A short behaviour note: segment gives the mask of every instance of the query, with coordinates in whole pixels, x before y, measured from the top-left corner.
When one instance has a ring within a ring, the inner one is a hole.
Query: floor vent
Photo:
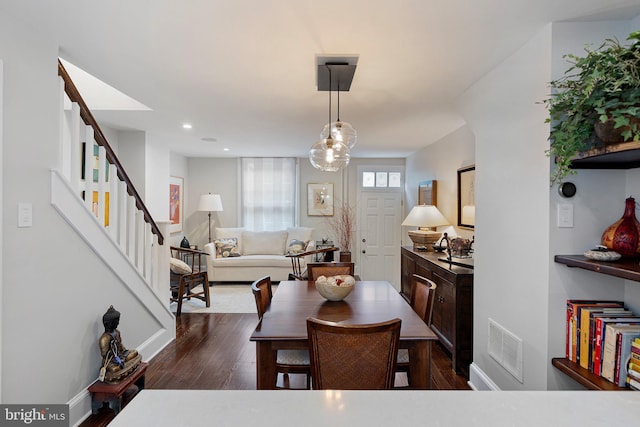
[[[489,318],[488,327],[488,351],[490,356],[494,359],[521,383],[523,383],[523,341],[519,338],[494,321]]]

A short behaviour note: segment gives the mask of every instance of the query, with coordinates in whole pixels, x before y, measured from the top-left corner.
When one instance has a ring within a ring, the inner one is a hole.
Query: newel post
[[[159,297],[164,300],[169,304],[169,300],[170,276],[169,272],[170,246],[170,235],[169,226],[171,225],[171,221],[168,220],[164,221],[156,221],[156,224],[161,233],[164,238],[164,244],[155,246],[158,248],[155,254],[156,263],[154,263],[155,267],[153,274],[155,279],[152,281],[153,285],[153,289]],[[157,242],[156,238],[153,242]]]

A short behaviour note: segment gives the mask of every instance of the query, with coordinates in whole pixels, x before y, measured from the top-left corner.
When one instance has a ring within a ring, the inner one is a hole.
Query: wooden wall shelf
[[[556,255],[553,261],[572,267],[581,268],[603,274],[640,282],[640,265],[637,259],[623,259],[613,262],[607,262],[590,260],[582,255]]]
[[[571,361],[565,358],[552,358],[552,365],[585,387],[591,390],[614,391],[627,391],[631,389],[622,388],[603,378],[590,372],[589,370],[582,367],[578,364]]]
[[[634,141],[614,144],[588,150],[579,154],[572,159],[571,166],[574,169],[627,169],[640,167],[640,142]]]

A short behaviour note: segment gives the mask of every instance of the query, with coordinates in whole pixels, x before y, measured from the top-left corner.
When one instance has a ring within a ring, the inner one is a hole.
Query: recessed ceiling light
[[[223,151],[227,152],[225,151],[230,151],[230,149],[228,148],[223,148]]]
[[[200,139],[203,141],[206,142],[217,142],[217,138],[211,137],[204,137]]]
[[[185,129],[192,129],[192,125],[189,123],[185,123],[181,126]]]

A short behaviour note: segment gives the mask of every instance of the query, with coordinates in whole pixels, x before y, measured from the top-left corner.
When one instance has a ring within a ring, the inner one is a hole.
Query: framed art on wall
[[[458,226],[474,229],[475,223],[475,165],[471,165],[458,170],[458,207]]]
[[[333,216],[334,212],[333,197],[333,183],[308,183],[308,216]]]
[[[418,200],[418,205],[432,205],[437,206],[437,180],[429,180],[427,181],[423,181],[419,183]]]
[[[183,189],[184,179],[181,177],[171,176],[170,179],[169,190],[170,194],[169,207],[169,217],[171,224],[169,227],[170,232],[173,233],[181,232],[183,228],[183,214],[184,196]]]

